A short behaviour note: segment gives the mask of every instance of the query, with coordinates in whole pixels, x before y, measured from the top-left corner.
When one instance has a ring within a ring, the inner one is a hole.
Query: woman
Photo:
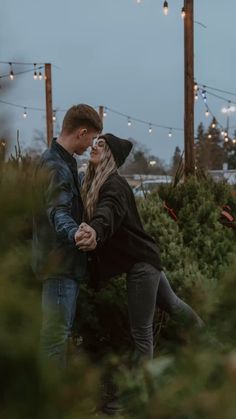
[[[185,303],[175,295],[162,269],[158,248],[154,240],[144,230],[138,212],[133,192],[125,179],[118,174],[117,170],[124,162],[131,150],[133,144],[129,141],[121,139],[111,134],[105,134],[100,136],[93,146],[91,151],[89,165],[84,180],[82,191],[82,197],[84,202],[86,223],[90,225],[97,233],[97,247],[95,251],[96,261],[96,279],[108,279],[122,273],[127,273],[127,282],[128,304],[131,332],[134,340],[136,353],[139,359],[144,357],[153,358],[153,321],[156,303],[170,314],[177,314],[183,317],[194,325],[201,327],[203,323],[196,313]],[[84,222],[81,226],[81,237],[77,244],[81,250],[87,250],[86,243],[86,226]]]

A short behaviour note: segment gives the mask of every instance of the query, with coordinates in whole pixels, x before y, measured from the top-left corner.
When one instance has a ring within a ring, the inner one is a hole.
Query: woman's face
[[[102,155],[105,145],[105,140],[101,138],[95,140],[90,153],[90,158],[89,160],[91,164],[95,167],[97,167],[101,160]]]

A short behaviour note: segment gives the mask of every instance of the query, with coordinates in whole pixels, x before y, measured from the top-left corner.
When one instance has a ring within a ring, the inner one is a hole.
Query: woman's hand
[[[96,231],[86,223],[81,223],[79,228],[75,234],[74,239],[75,237],[76,246],[81,250],[86,251],[90,251],[95,249],[97,245],[96,236]]]

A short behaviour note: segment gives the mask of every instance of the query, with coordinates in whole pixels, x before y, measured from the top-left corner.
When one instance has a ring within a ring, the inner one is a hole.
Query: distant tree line
[[[197,168],[205,170],[219,170],[223,168],[223,164],[227,164],[228,169],[236,169],[236,145],[233,141],[236,135],[236,131],[233,137],[226,137],[228,141],[226,141],[219,128],[214,118],[213,118],[210,125],[205,130],[203,123],[199,124],[197,132],[197,136],[195,144],[195,152],[196,164]]]

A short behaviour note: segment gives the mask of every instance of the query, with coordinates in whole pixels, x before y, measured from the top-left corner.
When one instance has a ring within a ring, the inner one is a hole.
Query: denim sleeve
[[[70,243],[74,243],[74,235],[78,228],[76,221],[72,218],[72,210],[73,192],[70,180],[67,174],[59,170],[54,170],[50,170],[49,175],[49,182],[46,191],[45,195],[47,212],[48,217],[51,224],[54,228],[58,236],[61,240],[66,241]]]

